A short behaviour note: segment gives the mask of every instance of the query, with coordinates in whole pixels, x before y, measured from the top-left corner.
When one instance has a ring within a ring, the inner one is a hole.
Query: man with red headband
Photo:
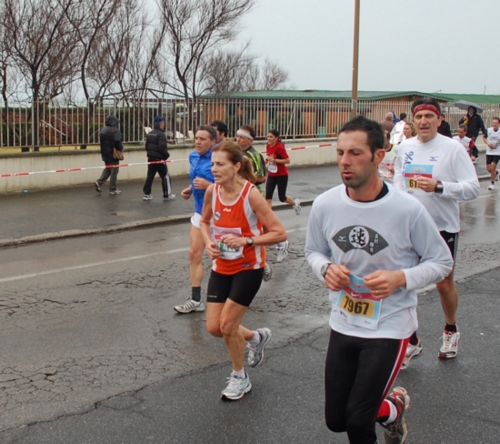
[[[459,142],[438,134],[439,118],[441,111],[438,102],[428,97],[424,97],[415,101],[412,105],[413,122],[417,132],[417,137],[405,140],[399,146],[395,167],[394,185],[398,188],[403,189],[421,201],[433,218],[449,248],[455,261],[460,228],[459,217],[459,202],[476,198],[479,194],[480,188],[475,169],[467,153]],[[456,325],[456,313],[458,305],[458,295],[453,278],[454,269],[445,279],[436,284],[446,321],[443,337],[443,342],[438,355],[439,359],[449,359],[457,356],[460,335]],[[418,356],[423,350],[415,331],[411,338],[402,368],[406,368],[412,358]]]

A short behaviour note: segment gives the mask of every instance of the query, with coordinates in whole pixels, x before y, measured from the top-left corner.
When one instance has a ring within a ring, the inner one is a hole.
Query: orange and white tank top
[[[229,204],[222,201],[220,194],[220,185],[215,183],[212,199],[213,223],[213,233],[215,241],[223,254],[213,261],[212,269],[219,273],[228,275],[235,274],[244,270],[257,269],[264,268],[266,261],[266,254],[264,246],[247,246],[236,248],[231,248],[219,240],[224,234],[232,234],[244,238],[259,236],[263,234],[263,226],[250,206],[249,197],[249,192],[255,186],[246,180],[241,191],[235,202]]]

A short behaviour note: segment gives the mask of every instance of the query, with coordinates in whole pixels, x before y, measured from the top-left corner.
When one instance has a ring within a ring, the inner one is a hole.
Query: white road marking
[[[95,262],[76,266],[54,269],[40,272],[9,277],[0,279],[0,283],[9,282],[54,274],[71,271],[112,264],[123,262],[148,258],[161,255],[165,255],[188,251],[190,248],[179,248],[181,249],[168,250],[160,252],[143,255],[126,257],[107,261]]]
[[[181,248],[143,255],[124,257],[107,261],[95,262],[69,267],[60,268],[28,274],[13,276],[4,278],[0,278],[0,283],[16,281],[61,273],[71,271],[85,269],[98,266],[102,266],[135,260],[139,260],[162,255],[174,254],[188,251],[189,247]],[[287,230],[288,233],[292,233],[306,230],[306,227]]]

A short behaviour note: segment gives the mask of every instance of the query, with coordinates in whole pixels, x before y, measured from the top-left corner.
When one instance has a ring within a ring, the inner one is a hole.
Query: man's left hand
[[[420,176],[415,180],[417,180],[417,184],[418,188],[419,188],[426,192],[434,192],[436,188],[437,182],[436,180],[429,178],[421,176]]]
[[[406,286],[406,276],[402,270],[393,271],[383,270],[378,270],[364,277],[364,283],[369,289],[374,297],[382,299],[391,296],[397,288]]]

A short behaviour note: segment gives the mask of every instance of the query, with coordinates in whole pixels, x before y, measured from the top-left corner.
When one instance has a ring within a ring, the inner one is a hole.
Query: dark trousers
[[[96,182],[101,186],[106,182],[109,177],[110,180],[110,186],[109,190],[114,192],[117,188],[117,177],[119,170],[118,166],[114,168],[105,168],[102,173],[100,177]],[[107,167],[113,165],[119,165],[119,160],[114,160],[112,161],[106,161],[105,164]]]
[[[376,339],[369,339],[347,336],[335,331],[331,330],[325,369],[325,417],[328,428],[335,432],[347,432],[350,444],[375,444],[377,440],[375,428],[379,408],[397,375],[406,351],[407,340],[388,339],[384,338]]]
[[[147,177],[143,188],[143,192],[146,196],[151,194],[152,185],[156,174],[160,176],[162,184],[163,197],[168,198],[172,193],[171,179],[166,165],[165,163],[160,163],[156,164],[149,164],[148,167]],[[157,160],[155,159],[148,159],[149,162]]]

